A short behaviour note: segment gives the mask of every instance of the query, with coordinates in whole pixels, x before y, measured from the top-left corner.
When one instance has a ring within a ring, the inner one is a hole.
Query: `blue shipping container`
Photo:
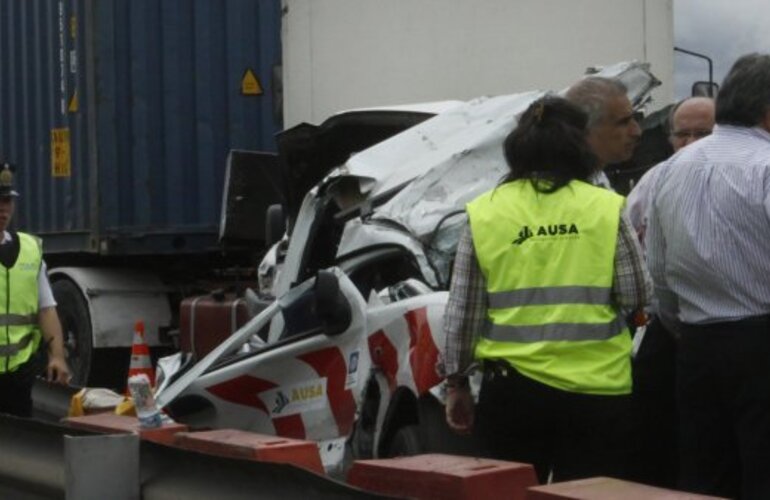
[[[230,149],[274,151],[274,135],[280,128],[280,110],[274,94],[274,75],[280,74],[280,0],[0,0],[0,157],[17,165],[17,182],[21,197],[17,203],[16,227],[43,236],[47,253],[81,252],[111,255],[200,252],[216,248],[226,156]]]

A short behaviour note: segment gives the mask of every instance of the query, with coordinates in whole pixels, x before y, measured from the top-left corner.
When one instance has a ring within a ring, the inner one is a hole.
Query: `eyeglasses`
[[[673,131],[671,135],[678,139],[685,139],[689,138],[700,139],[707,136],[711,134],[711,130],[700,129],[698,130],[683,130]]]

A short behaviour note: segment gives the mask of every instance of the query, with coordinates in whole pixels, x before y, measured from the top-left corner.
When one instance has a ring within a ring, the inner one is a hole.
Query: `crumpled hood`
[[[444,282],[449,272],[448,265],[465,219],[463,211],[466,203],[498,184],[507,171],[502,149],[503,140],[516,124],[519,115],[535,100],[545,94],[542,90],[520,94],[474,99],[415,126],[350,158],[340,173],[358,177],[362,191],[373,201],[400,186],[405,186],[386,202],[376,208],[367,223],[401,228],[420,241],[439,276],[440,283]],[[648,101],[651,90],[661,83],[649,72],[647,64],[632,62],[613,65],[590,75],[619,78],[629,88],[628,97],[637,110]],[[369,241],[361,234],[365,229],[359,225],[344,234],[337,254],[342,256],[374,243],[383,243],[382,231],[378,231],[376,241]]]

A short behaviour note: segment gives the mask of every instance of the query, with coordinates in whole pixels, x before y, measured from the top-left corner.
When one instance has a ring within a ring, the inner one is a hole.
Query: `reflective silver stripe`
[[[0,314],[0,326],[18,326],[33,325],[37,324],[37,314],[24,315],[12,314]]]
[[[17,344],[4,345],[0,346],[0,356],[14,356],[29,345],[33,337],[33,333],[29,333]]]
[[[530,288],[501,292],[489,292],[489,308],[498,309],[534,305],[581,304],[609,305],[611,301],[611,288],[607,287],[577,286],[565,286],[561,287],[546,287]]]
[[[526,343],[556,341],[570,341],[607,340],[621,333],[626,326],[623,318],[617,317],[612,322],[599,324],[587,323],[560,323],[541,325],[534,325],[516,326],[491,324],[483,336],[492,341]]]

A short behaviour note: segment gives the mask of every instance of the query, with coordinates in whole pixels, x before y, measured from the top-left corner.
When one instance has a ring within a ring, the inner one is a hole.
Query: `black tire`
[[[423,453],[423,447],[418,425],[407,425],[398,429],[391,440],[387,449],[387,457],[411,456]]]
[[[91,323],[87,303],[78,287],[72,282],[65,279],[52,283],[52,291],[57,304],[57,310],[62,327],[65,347],[68,356],[67,360],[72,375],[71,384],[78,386],[86,386],[89,381],[93,351]]]

